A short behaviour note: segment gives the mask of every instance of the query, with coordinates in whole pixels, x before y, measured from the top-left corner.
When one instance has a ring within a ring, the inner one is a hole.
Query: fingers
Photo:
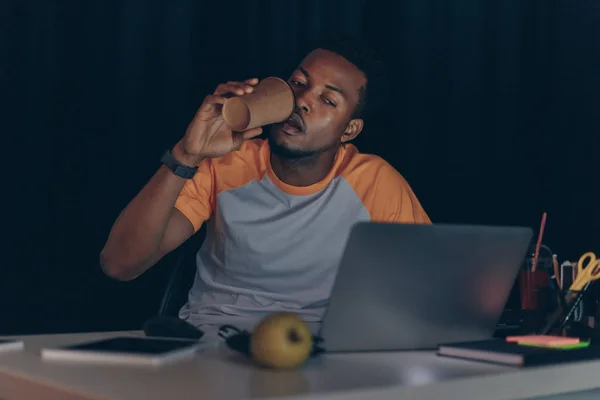
[[[211,110],[214,106],[220,104],[220,105],[224,104],[227,100],[227,99],[217,95],[209,95],[207,96],[206,96],[199,110],[200,111],[207,111]]]
[[[224,104],[228,97],[235,95],[241,96],[242,95],[253,92],[255,85],[259,82],[258,78],[251,78],[243,82],[230,81],[224,84],[220,84],[216,89],[213,94],[206,97],[199,110],[203,112],[212,111],[215,106]]]
[[[260,135],[263,131],[264,130],[260,127],[256,127],[258,128],[255,128],[242,132],[242,137],[244,140],[248,140]]]
[[[231,94],[240,96],[246,93],[250,93],[254,90],[252,86],[244,83],[238,82],[227,82],[229,83],[222,84],[217,87],[213,94],[223,96]]]
[[[257,136],[262,133],[262,129],[263,128],[259,127],[255,128],[242,132],[232,132],[233,144],[233,150],[238,150],[245,141]]]
[[[224,84],[220,84],[215,90],[214,95],[222,96],[231,95],[236,95],[240,96],[244,94],[250,93],[254,90],[254,86],[258,83],[258,78],[252,78],[242,82],[230,81]]]

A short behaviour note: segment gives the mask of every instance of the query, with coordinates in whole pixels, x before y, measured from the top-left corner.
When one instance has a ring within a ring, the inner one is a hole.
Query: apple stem
[[[294,329],[290,330],[288,337],[290,341],[294,343],[298,343],[301,342],[301,338],[296,330],[297,329]]]

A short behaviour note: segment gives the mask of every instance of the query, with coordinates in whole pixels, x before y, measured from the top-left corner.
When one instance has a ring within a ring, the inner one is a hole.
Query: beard
[[[271,126],[266,136],[268,141],[271,152],[281,158],[301,162],[305,161],[310,163],[310,160],[316,159],[321,154],[335,147],[335,144],[321,147],[319,148],[308,149],[296,148],[287,144],[278,142],[272,133],[272,128]]]
[[[281,158],[293,160],[297,160],[301,159],[310,158],[314,156],[319,153],[319,151],[294,148],[277,142],[272,135],[268,135],[268,141],[271,152],[275,154]]]

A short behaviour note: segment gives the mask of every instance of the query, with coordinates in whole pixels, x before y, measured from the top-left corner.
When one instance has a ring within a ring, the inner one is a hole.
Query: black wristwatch
[[[198,166],[194,167],[190,167],[181,163],[172,155],[170,150],[167,150],[160,161],[171,170],[174,174],[178,176],[187,179],[192,179],[198,170]]]

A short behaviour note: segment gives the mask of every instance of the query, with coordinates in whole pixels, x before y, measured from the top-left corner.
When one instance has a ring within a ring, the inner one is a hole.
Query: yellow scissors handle
[[[590,282],[599,278],[600,278],[600,260],[598,260],[593,252],[587,252],[581,256],[577,265],[577,269],[578,271],[577,276],[569,290],[578,291],[582,290],[585,285]]]

